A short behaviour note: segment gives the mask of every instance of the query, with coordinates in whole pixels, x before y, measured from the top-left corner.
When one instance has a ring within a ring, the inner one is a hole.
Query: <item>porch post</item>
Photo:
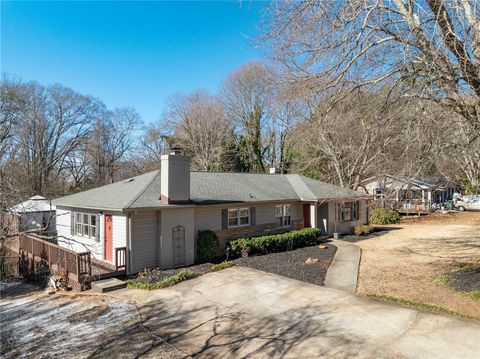
[[[311,228],[318,228],[317,223],[317,203],[313,203],[311,204],[310,205],[310,224]]]

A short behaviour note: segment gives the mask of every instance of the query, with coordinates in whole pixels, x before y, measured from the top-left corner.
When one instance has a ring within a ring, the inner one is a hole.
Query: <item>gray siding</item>
[[[355,226],[363,225],[368,223],[367,214],[367,205],[365,200],[359,200],[359,219],[355,221],[351,221],[342,223],[337,223],[336,227],[336,231],[341,234],[351,233]],[[335,230],[336,211],[337,209],[335,200],[334,201],[329,202],[329,234],[332,234]],[[345,202],[350,202],[349,200]]]
[[[303,203],[293,203],[291,209],[292,220],[293,219],[302,219],[303,217]]]
[[[264,205],[259,205],[255,206],[256,208],[256,223],[257,225],[274,223],[275,221],[275,216],[274,211],[275,205],[273,204],[268,204]]]
[[[157,266],[157,244],[158,240],[157,229],[157,212],[146,212],[144,213],[140,213],[132,217],[132,238],[131,242],[132,248],[131,252],[132,260],[132,272],[137,272],[141,271],[146,267]]]
[[[205,207],[201,208],[195,208],[194,213],[194,234],[196,239],[198,236],[198,231],[207,230],[220,230],[222,226],[222,220],[221,216],[222,216],[221,212],[222,208],[218,207]]]

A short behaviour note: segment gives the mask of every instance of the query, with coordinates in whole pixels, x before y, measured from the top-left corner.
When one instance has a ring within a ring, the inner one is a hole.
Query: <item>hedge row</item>
[[[279,234],[262,236],[249,238],[244,238],[230,241],[229,245],[233,256],[240,256],[243,249],[246,249],[250,255],[255,254],[265,254],[275,252],[279,252],[316,244],[320,231],[318,228],[305,228],[301,229]]]

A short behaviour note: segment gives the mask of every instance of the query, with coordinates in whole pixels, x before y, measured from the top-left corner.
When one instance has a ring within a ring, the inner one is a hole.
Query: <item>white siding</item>
[[[96,242],[95,240],[82,237],[72,236],[71,233],[71,209],[57,208],[56,228],[58,236],[58,242],[60,246],[78,252],[83,252],[90,251],[93,256],[97,259],[103,260],[103,241]],[[85,212],[92,213],[97,213],[93,211],[82,210]],[[102,226],[103,220],[100,220],[100,229]]]
[[[92,255],[97,259],[104,260],[104,214],[99,215],[100,219],[96,229],[99,231],[99,243],[94,240],[82,237],[72,236],[70,228],[71,224],[71,211],[75,211],[87,213],[97,214],[97,211],[91,210],[57,208],[56,228],[59,239],[59,245],[77,252],[91,251]],[[124,247],[126,246],[126,216],[118,213],[109,213],[105,212],[105,214],[112,214],[112,248]],[[114,251],[112,250],[112,260],[114,260]]]
[[[126,226],[127,220],[125,215],[112,215],[112,237],[113,235],[112,244],[112,248],[126,247],[127,244],[126,239]],[[102,233],[103,235],[103,228]]]
[[[131,272],[138,272],[143,270],[147,267],[153,267],[158,265],[157,260],[158,237],[157,226],[157,212],[144,212],[132,216],[132,222],[131,257]]]

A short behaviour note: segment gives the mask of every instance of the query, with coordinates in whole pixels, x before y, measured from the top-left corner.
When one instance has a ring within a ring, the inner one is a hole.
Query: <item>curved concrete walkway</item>
[[[444,315],[434,314],[354,295],[345,291],[318,286],[248,268],[235,266],[218,272],[213,272],[168,288],[149,291],[134,289],[123,289],[111,293],[137,301],[141,317],[144,325],[169,343],[195,358],[268,358],[397,359],[401,358],[424,359],[478,359],[480,351],[480,322]]]
[[[343,290],[352,293],[356,292],[358,273],[361,254],[361,249],[355,244],[333,239],[329,242],[337,247],[337,251],[327,272],[325,280],[325,286],[328,287]]]

